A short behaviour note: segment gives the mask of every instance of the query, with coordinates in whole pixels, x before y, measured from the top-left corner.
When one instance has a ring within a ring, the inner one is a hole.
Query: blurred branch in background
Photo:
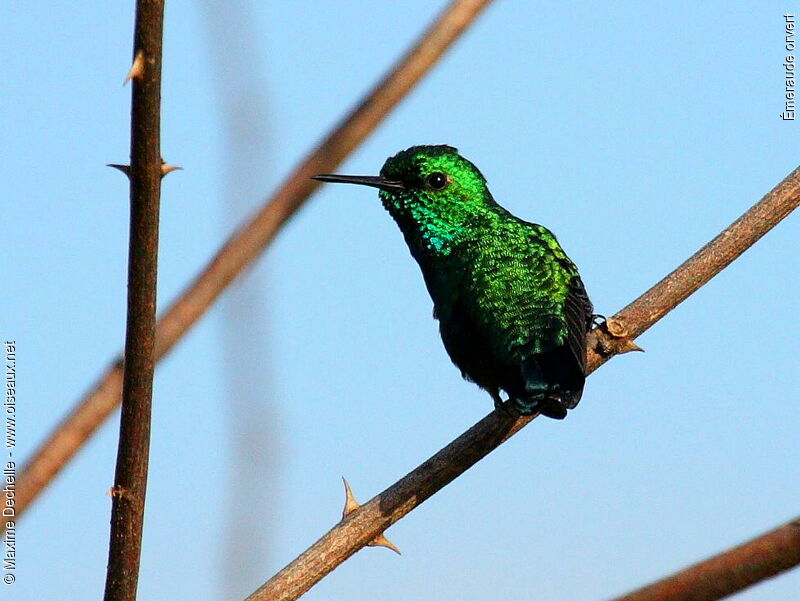
[[[271,374],[267,265],[262,262],[244,278],[238,281],[220,301],[222,320],[222,362],[225,371],[228,443],[226,500],[227,516],[223,546],[213,548],[218,555],[213,563],[223,568],[218,577],[222,599],[239,599],[261,581],[278,519],[277,475],[280,437]],[[231,221],[239,221],[251,213],[265,186],[265,174],[270,172],[270,116],[264,54],[259,51],[257,40],[261,37],[253,3],[236,0],[210,1],[199,2],[207,34],[207,57],[224,140],[220,162],[224,170],[223,231]]]
[[[289,601],[297,598],[357,551],[371,542],[385,530],[468,469],[530,422],[537,416],[515,418],[501,410],[495,410],[412,472],[348,515],[307,550],[251,595],[246,601]],[[637,348],[631,342],[731,263],[800,204],[800,168],[797,168],[742,216],[671,273],[601,326],[593,330],[588,342],[588,373],[592,372],[613,356]],[[795,539],[794,560],[789,560],[784,552],[775,553],[773,564],[742,585],[747,586],[796,565],[798,556]]]
[[[332,171],[352,150],[356,148],[431,68],[488,4],[491,0],[454,0],[435,21],[419,40],[357,105],[295,169],[256,215],[232,235],[206,267],[164,314],[157,324],[155,358],[163,358],[227,287],[259,254],[272,240],[286,221],[301,207],[319,183],[309,178],[314,174]],[[32,502],[119,404],[122,380],[121,359],[116,358],[93,387],[34,453],[23,469],[18,481],[16,500],[17,516],[21,516]]]
[[[119,441],[112,499],[110,539],[104,600],[109,601],[132,601],[136,599],[140,562],[149,459],[155,340],[157,272],[161,180],[163,171],[160,149],[162,37],[164,8],[163,0],[137,0],[136,5],[133,63],[129,76],[132,82],[130,164],[127,171],[130,187],[130,220],[126,338]]]
[[[735,593],[756,583],[776,575],[800,564],[800,517],[767,533],[629,594],[616,598],[611,601],[714,601]]]

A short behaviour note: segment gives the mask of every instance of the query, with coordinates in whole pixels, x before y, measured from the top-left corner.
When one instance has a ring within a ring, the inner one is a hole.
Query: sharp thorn
[[[107,164],[108,167],[111,167],[116,169],[120,171],[126,175],[127,176],[129,176],[130,172],[130,166],[126,165],[116,164]]]
[[[645,352],[643,348],[636,344],[633,340],[629,339],[621,339],[620,342],[620,347],[619,354],[630,352]]]
[[[183,170],[183,167],[171,165],[162,160],[161,169],[161,178],[174,171],[179,170]],[[107,166],[114,168],[129,176],[130,174],[130,165],[112,164],[107,164]]]
[[[183,167],[170,165],[168,164],[163,164],[161,168],[161,173],[162,177],[174,171],[179,170],[183,170]]]
[[[346,500],[344,505],[342,519],[346,518],[354,510],[361,506],[355,498],[351,488],[346,478],[342,477],[345,489]],[[367,543],[367,546],[379,546],[389,548],[401,556],[401,553],[399,549],[381,533],[371,541]]]
[[[390,541],[386,538],[384,534],[381,534],[366,545],[371,546],[379,546],[388,548],[395,552],[399,555],[402,555],[401,551]]]
[[[597,327],[600,331],[599,335],[595,334],[595,342],[596,348],[603,356],[609,356],[612,354],[622,354],[635,351],[644,352],[644,350],[633,341],[633,336],[631,331],[624,319],[616,317],[605,318],[604,322]]]
[[[360,505],[353,495],[352,490],[347,480],[343,477],[342,479],[344,484],[345,489],[346,499],[345,505],[343,509],[343,513],[342,518],[343,519],[350,513],[359,507]]]
[[[131,67],[123,82],[123,86],[127,84],[127,82],[137,78],[141,78],[144,74],[145,65],[144,54],[142,50],[139,50],[136,55]]]
[[[173,171],[179,170],[183,170],[183,167],[171,165],[162,160],[161,171],[161,176],[163,177]]]

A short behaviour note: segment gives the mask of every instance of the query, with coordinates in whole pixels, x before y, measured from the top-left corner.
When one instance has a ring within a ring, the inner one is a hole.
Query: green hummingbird
[[[497,408],[505,407],[500,391],[506,391],[510,405],[524,415],[538,413],[561,420],[578,404],[584,387],[586,363],[586,338],[593,321],[593,307],[577,269],[548,228],[515,217],[494,200],[479,169],[450,145],[414,146],[386,160],[378,176],[318,175],[313,179],[376,187],[383,205],[397,223],[415,260],[419,265],[434,306],[434,318],[439,321],[442,340],[451,359],[465,377],[491,394]]]

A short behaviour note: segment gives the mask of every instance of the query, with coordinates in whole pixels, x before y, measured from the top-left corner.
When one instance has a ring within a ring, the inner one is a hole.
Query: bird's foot
[[[489,392],[494,402],[494,406],[495,410],[501,411],[506,415],[512,417],[514,416],[514,411],[512,406],[511,399],[504,401],[503,400],[498,392]]]
[[[563,420],[567,414],[567,409],[560,397],[554,396],[537,396],[528,398],[520,398],[516,397],[512,399],[514,408],[523,415],[532,415],[539,414],[554,419]]]
[[[501,397],[498,391],[491,391],[490,394],[494,402],[494,406],[496,410],[504,408],[504,402]]]
[[[567,410],[560,398],[548,397],[541,400],[537,409],[540,414],[553,419],[562,420],[567,416]]]

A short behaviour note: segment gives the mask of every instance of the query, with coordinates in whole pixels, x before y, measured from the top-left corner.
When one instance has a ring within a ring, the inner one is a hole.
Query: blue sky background
[[[563,422],[540,419],[388,531],[403,557],[384,549],[364,549],[315,587],[305,598],[574,600],[610,598],[781,524],[800,513],[800,466],[797,337],[800,308],[798,215],[792,215],[744,256],[638,340],[648,352],[616,358],[590,378],[582,404]],[[239,300],[253,309],[213,308],[157,371],[150,480],[139,599],[241,599],[326,532],[341,516],[343,474],[365,501],[420,463],[492,409],[490,397],[460,378],[441,346],[425,287],[400,235],[371,190],[328,185],[295,217],[248,276],[255,284]],[[496,198],[518,216],[550,226],[579,267],[598,311],[610,315],[627,304],[731,222],[800,163],[797,122],[783,122],[784,17],[792,3],[583,3],[558,5],[505,1],[492,5],[452,51],[342,167],[343,173],[376,173],[387,156],[416,143],[453,144],[482,169]],[[0,96],[4,232],[2,337],[17,341],[19,442],[14,457],[23,460],[96,378],[123,342],[128,214],[126,179],[104,164],[128,160],[130,89],[121,85],[130,62],[134,3],[45,3],[16,4],[2,19],[4,86]],[[236,226],[415,38],[436,12],[427,1],[399,3],[344,2],[168,3],[165,30],[162,144],[164,158],[186,168],[164,180],[158,305],[171,302]],[[0,589],[3,600],[99,599],[103,592],[118,419],[116,413],[19,523],[17,584]],[[737,596],[740,600],[783,601],[800,596],[800,572],[796,571]]]

